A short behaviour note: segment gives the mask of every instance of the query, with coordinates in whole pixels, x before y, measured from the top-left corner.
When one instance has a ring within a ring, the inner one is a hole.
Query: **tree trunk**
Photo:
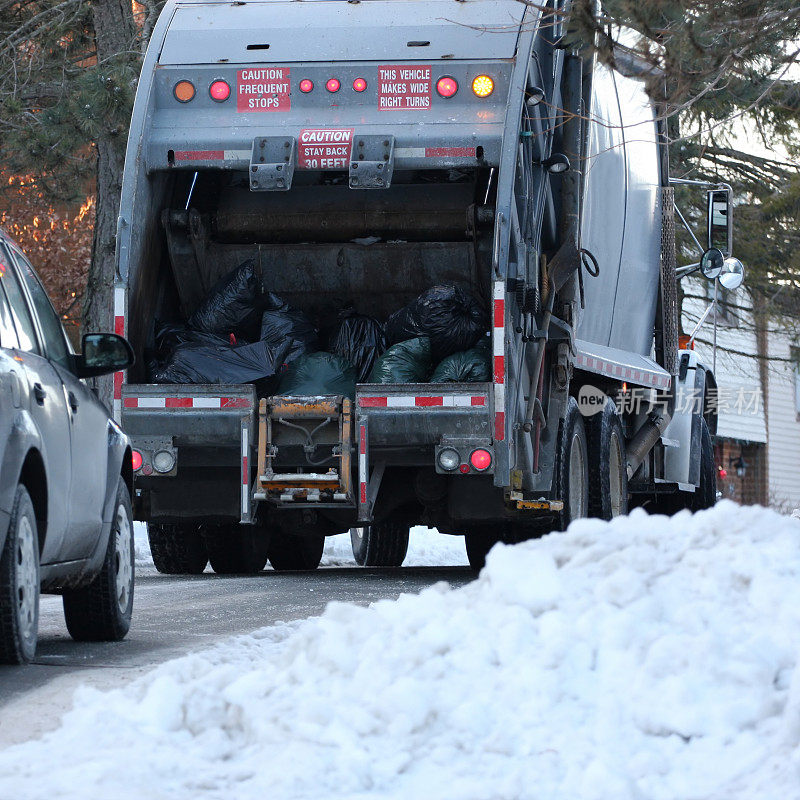
[[[92,253],[83,308],[83,332],[113,330],[113,289],[115,274],[116,227],[119,214],[121,187],[127,137],[127,124],[112,115],[103,125],[95,143],[97,163],[96,198],[96,213]],[[92,0],[92,12],[97,52],[98,71],[109,91],[113,91],[116,77],[113,73],[136,59],[135,46],[136,33],[130,0]],[[98,382],[99,396],[111,408],[113,379],[109,376]]]

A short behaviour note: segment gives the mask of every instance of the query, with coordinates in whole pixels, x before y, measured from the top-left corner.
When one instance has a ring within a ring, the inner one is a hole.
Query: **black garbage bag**
[[[438,364],[430,378],[430,383],[447,382],[463,382],[470,383],[492,381],[491,343],[489,336],[484,336],[475,347],[468,350],[452,354],[444,359]]]
[[[299,396],[338,395],[354,398],[356,378],[355,370],[348,362],[339,356],[324,351],[301,356],[290,363],[280,377],[277,394]]]
[[[480,301],[461,288],[451,285],[435,285],[406,306],[391,315],[386,325],[387,342],[391,344],[425,335],[431,342],[433,361],[437,363],[452,353],[464,351],[472,348],[489,326],[488,311]]]
[[[382,324],[372,317],[355,313],[354,309],[347,309],[341,313],[339,322],[330,338],[329,350],[347,360],[356,370],[358,382],[365,382],[369,376],[376,361],[386,351],[386,339]]]
[[[273,347],[264,342],[258,342],[235,347],[230,345],[206,345],[189,343],[177,347],[166,362],[154,371],[153,380],[157,383],[196,384],[230,384],[253,383],[274,376],[281,367],[292,343],[288,341],[278,347]]]
[[[426,382],[432,370],[431,347],[430,340],[424,336],[393,345],[378,359],[369,377],[369,382],[381,384],[408,383],[417,383]]]
[[[303,355],[315,352],[319,349],[318,331],[304,312],[292,308],[275,295],[270,293],[266,300],[268,307],[261,316],[261,325],[260,340],[274,346],[288,340],[292,343],[285,361],[290,362]]]
[[[264,306],[264,299],[253,260],[248,260],[218,281],[188,320],[189,329],[226,336],[231,333],[246,340],[253,342],[257,340]]]
[[[225,336],[192,330],[182,323],[161,323],[156,320],[155,345],[155,354],[158,361],[165,361],[177,347],[186,344],[219,345],[224,346],[234,344],[247,344],[246,341],[231,342],[230,336]]]

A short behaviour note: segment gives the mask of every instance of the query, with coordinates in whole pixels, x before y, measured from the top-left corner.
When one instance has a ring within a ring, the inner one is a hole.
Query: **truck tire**
[[[689,496],[689,500],[686,506],[693,512],[709,508],[716,504],[716,486],[717,472],[712,439],[709,428],[705,419],[701,418],[700,422],[701,428],[700,445],[701,443],[700,482],[695,492]]]
[[[120,478],[116,495],[116,507],[105,555],[100,572],[89,585],[82,588],[63,591],[63,607],[67,628],[72,638],[79,641],[120,641],[128,633],[131,623],[134,589],[134,539],[130,493],[124,480]]]
[[[389,520],[359,528],[350,529],[351,544],[355,561],[359,566],[376,567],[398,567],[402,565],[407,553],[409,541],[409,525]]]
[[[325,536],[316,534],[297,536],[289,534],[283,534],[273,537],[269,547],[269,560],[273,568],[277,571],[294,571],[313,570],[317,568],[321,560],[325,542]]]
[[[22,664],[30,662],[34,658],[38,636],[39,600],[40,591],[38,531],[33,504],[25,486],[19,485],[14,496],[10,523],[4,547],[0,559],[0,664]]]
[[[208,562],[208,556],[206,544],[194,525],[178,524],[148,523],[148,537],[154,564],[158,572],[165,574],[199,574],[203,572]]]
[[[588,516],[588,464],[587,443],[585,425],[576,400],[570,396],[568,403],[566,416],[561,427],[556,464],[556,476],[557,498],[563,501],[564,509],[558,513],[556,529],[564,531],[573,520]]]
[[[206,534],[209,561],[215,573],[224,575],[237,574],[256,574],[261,572],[266,565],[269,551],[269,534],[265,529],[254,526],[242,526],[235,524],[228,526],[223,526]]]
[[[586,424],[588,462],[591,466],[588,481],[588,516],[607,520],[628,513],[628,487],[624,436],[616,405],[608,398],[602,410],[587,419]]]

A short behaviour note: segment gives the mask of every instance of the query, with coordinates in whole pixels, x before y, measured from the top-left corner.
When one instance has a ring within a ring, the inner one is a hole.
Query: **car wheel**
[[[272,537],[269,548],[269,560],[273,568],[277,571],[290,571],[313,570],[319,566],[324,548],[325,536],[317,534],[309,534],[298,536],[282,533]]]
[[[256,574],[263,570],[267,561],[269,542],[269,534],[267,530],[256,526],[241,526],[237,524],[217,528],[206,531],[206,542],[209,560],[215,573],[220,574]]]
[[[23,485],[19,485],[14,496],[10,524],[0,560],[0,662],[8,664],[21,664],[30,662],[34,657],[37,643],[40,587],[38,530],[33,505],[27,490]]]
[[[409,542],[409,528],[407,524],[389,521],[385,521],[360,528],[352,528],[350,532],[352,549],[355,560],[360,566],[377,567],[398,567],[402,565],[407,553]]]
[[[197,529],[197,525],[183,524],[148,523],[148,537],[154,564],[158,572],[165,574],[202,574],[209,560],[206,543]]]
[[[88,586],[74,590],[65,590],[63,594],[63,607],[68,630],[73,639],[80,641],[118,641],[125,637],[130,627],[133,603],[134,585],[134,555],[132,514],[130,494],[124,480],[120,479],[117,489],[115,511],[105,555],[100,572]]]

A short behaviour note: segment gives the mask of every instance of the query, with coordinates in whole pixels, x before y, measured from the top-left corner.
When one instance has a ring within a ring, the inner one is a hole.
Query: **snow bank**
[[[493,549],[481,578],[456,591],[441,583],[419,594],[364,607],[335,603],[319,618],[272,628],[166,664],[123,690],[106,693],[82,689],[59,731],[0,753],[0,797],[29,798],[348,798],[600,800],[800,799],[800,523],[769,511],[723,502],[710,511],[668,519],[637,512],[612,522],[584,521],[540,541]]]

